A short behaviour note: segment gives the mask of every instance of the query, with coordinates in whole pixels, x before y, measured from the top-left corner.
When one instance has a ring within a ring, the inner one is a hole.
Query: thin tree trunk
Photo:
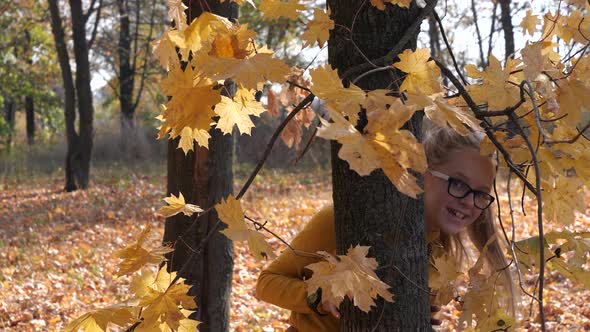
[[[366,314],[354,307],[350,301],[345,301],[341,307],[341,331],[430,331],[429,296],[423,289],[427,289],[427,257],[423,215],[423,204],[421,200],[414,200],[398,192],[381,170],[374,172],[370,176],[361,177],[349,168],[347,163],[336,156],[341,145],[332,142],[333,197],[335,212],[337,251],[343,255],[350,246],[359,244],[372,246],[370,253],[376,258],[380,265],[389,267],[377,271],[380,278],[392,287],[395,303],[390,303],[379,300],[377,307]],[[385,11],[380,11],[360,0],[329,0],[328,4],[337,27],[341,25],[349,28],[356,17],[353,39],[370,60],[387,54],[402,37],[409,26],[417,19],[420,9],[413,3],[409,10],[388,5]],[[337,28],[331,31],[328,46],[330,64],[341,72],[366,61],[348,41],[349,31]],[[365,90],[386,88],[396,79],[384,71],[359,80],[358,85]],[[418,137],[420,132],[419,119],[413,119],[411,129]],[[416,48],[417,31],[405,47]],[[362,113],[359,128],[366,126],[366,117]],[[412,282],[401,276],[397,269],[412,279]]]
[[[119,99],[121,111],[121,148],[127,155],[129,146],[128,135],[129,131],[133,131],[135,127],[134,122],[133,92],[134,82],[134,72],[132,69],[130,60],[131,44],[130,27],[129,8],[129,4],[128,0],[118,0],[119,20],[119,41],[118,45],[119,69]]]
[[[480,68],[483,68],[486,63],[486,60],[484,56],[483,43],[483,42],[479,26],[477,11],[475,0],[471,0],[471,8],[473,16],[474,23],[476,31],[480,58],[479,65]]]
[[[212,137],[209,142],[209,150],[195,146],[195,152],[190,152],[186,157],[182,150],[178,149],[178,138],[168,143],[168,178],[167,193],[177,195],[181,191],[188,202],[205,207],[211,206],[232,193],[233,181],[232,161],[233,151],[233,138],[229,135],[224,135],[217,129],[210,132]],[[209,241],[202,253],[193,260],[183,276],[192,287],[189,294],[195,296],[198,307],[193,318],[203,322],[199,326],[200,332],[218,332],[229,331],[230,298],[233,269],[233,242],[218,232]],[[200,220],[195,231],[183,237],[183,241],[192,246],[198,245],[219,219],[213,209],[207,216]],[[190,218],[180,215],[166,219],[164,238],[164,242],[174,241],[187,230],[190,224]],[[171,259],[171,270],[179,270],[187,261],[192,251],[179,241]],[[235,3],[227,1],[222,4],[218,2],[209,2],[212,12],[225,17],[237,18],[238,8]],[[193,15],[188,22],[202,13],[197,1],[193,1],[189,12]],[[190,6],[189,0],[186,5]]]
[[[499,0],[500,5],[501,9],[501,18],[502,28],[504,33],[505,47],[505,61],[509,58],[514,58],[515,49],[513,27],[511,13],[511,0]]]
[[[78,142],[79,138],[75,126],[76,115],[75,106],[75,90],[64,33],[63,27],[59,11],[58,0],[48,0],[51,17],[51,25],[62,75],[62,79],[64,88],[64,99],[65,121],[67,148],[65,164],[65,191],[72,191],[77,190],[80,177],[80,171],[78,147]]]
[[[79,141],[80,147],[79,151],[80,159],[80,181],[79,186],[83,189],[87,188],[89,183],[90,167],[91,157],[93,142],[93,104],[92,93],[90,85],[90,67],[88,57],[88,49],[86,37],[85,24],[81,0],[69,0],[71,13],[75,60],[76,64],[76,77],[75,82],[77,97],[77,103],[79,115]]]
[[[6,142],[7,151],[10,152],[12,145],[12,140],[14,133],[15,122],[16,104],[13,97],[5,96],[4,99],[4,119],[7,124],[9,128],[9,132],[7,137]]]
[[[28,145],[34,145],[35,127],[34,100],[32,94],[28,94],[25,98],[26,127],[27,139]],[[33,60],[32,55],[32,47],[30,31],[27,29],[25,29],[25,45],[24,56],[26,57],[26,61],[32,71]]]

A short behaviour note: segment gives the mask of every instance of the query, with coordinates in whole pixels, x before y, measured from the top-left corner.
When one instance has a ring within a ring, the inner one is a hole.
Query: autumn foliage
[[[254,43],[255,32],[240,24],[206,11],[188,25],[182,0],[168,1],[170,18],[175,24],[154,42],[154,53],[168,73],[161,86],[169,99],[161,108],[159,137],[180,138],[178,147],[187,153],[196,145],[207,148],[211,129],[216,128],[227,134],[250,134],[254,124],[250,118],[267,111],[253,96],[267,82],[285,83],[284,91],[300,90],[277,101],[277,96],[269,94],[269,112],[277,105],[290,106],[290,112],[301,112],[316,96],[325,102],[329,118],[320,118],[319,137],[338,141],[342,146],[337,155],[361,176],[380,168],[400,192],[415,198],[423,191],[414,175],[426,171],[426,160],[421,143],[404,126],[415,112],[421,112],[434,123],[452,128],[462,136],[475,131],[487,136],[480,147],[483,154],[496,154],[502,171],[510,174],[507,191],[520,188],[523,201],[534,200],[539,214],[537,237],[518,240],[506,233],[492,240],[505,242],[512,260],[510,268],[518,269],[521,286],[525,273],[539,275],[538,282],[526,294],[539,302],[539,311],[544,321],[543,290],[545,266],[574,281],[588,286],[590,273],[585,266],[589,234],[572,231],[577,213],[587,210],[582,195],[590,183],[590,143],[584,135],[590,103],[590,61],[586,51],[590,42],[590,23],[584,20],[588,5],[585,1],[567,1],[568,11],[546,12],[541,18],[528,11],[522,23],[523,31],[530,36],[525,47],[503,63],[492,54],[485,69],[471,64],[454,72],[421,48],[403,50],[391,64],[377,65],[343,84],[337,72],[327,65],[309,70],[309,81],[300,69],[292,69],[265,47]],[[186,295],[189,287],[174,273],[167,273],[163,255],[173,248],[148,245],[149,229],[138,235],[137,241],[116,253],[121,259],[118,274],[134,276],[129,299],[119,304],[88,313],[71,322],[67,330],[104,331],[108,325],[133,326],[135,331],[162,330],[191,330],[199,323],[187,317],[199,305]],[[511,297],[506,287],[494,285],[496,270],[487,275],[481,259],[467,271],[461,271],[451,257],[441,256],[433,261],[437,271],[430,285],[438,289],[438,296],[448,301],[461,294],[462,312],[460,319],[470,329],[486,331],[516,327],[521,319],[486,299]],[[307,253],[323,260],[308,267],[315,272],[307,282],[309,293],[322,286],[326,299],[337,306],[347,296],[362,310],[369,311],[378,295],[388,302],[396,298],[374,273],[379,264],[367,255],[369,247],[355,246],[346,255],[335,257],[325,253]],[[167,205],[160,208],[161,216],[203,214],[214,208],[227,227],[222,233],[233,241],[246,241],[252,255],[259,259],[272,257],[274,252],[267,242],[268,227],[244,213],[238,194],[209,207],[199,207],[185,202],[182,193],[165,198]],[[334,24],[328,10],[313,8],[313,19],[302,21],[308,28],[303,37],[306,45],[324,45]],[[296,0],[282,1],[264,0],[258,9],[268,18],[298,18],[307,7]],[[377,71],[393,71],[402,77],[392,89],[365,91],[354,84],[362,77]],[[389,6],[409,7],[412,1],[370,1],[377,11]],[[283,136],[289,146],[299,142],[296,128],[290,128],[290,135]],[[365,112],[368,124],[361,131],[356,127],[361,109]],[[296,126],[309,125],[309,116],[297,118]],[[555,231],[542,233],[543,223],[553,224]],[[465,277],[468,287],[461,290],[455,281]],[[235,92],[222,83],[231,79],[235,84]],[[571,50],[566,54],[559,53],[565,43]],[[443,86],[443,74],[449,81]],[[513,228],[518,221],[510,220]]]

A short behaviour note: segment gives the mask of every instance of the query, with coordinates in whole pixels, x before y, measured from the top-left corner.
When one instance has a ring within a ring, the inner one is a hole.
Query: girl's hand
[[[442,324],[442,321],[439,319],[433,318],[432,316],[439,312],[441,309],[441,307],[436,305],[431,305],[431,325],[437,325],[437,326]]]
[[[339,319],[340,318],[340,314],[338,308],[334,305],[328,302],[322,302],[321,306],[321,310],[332,315],[334,317]]]

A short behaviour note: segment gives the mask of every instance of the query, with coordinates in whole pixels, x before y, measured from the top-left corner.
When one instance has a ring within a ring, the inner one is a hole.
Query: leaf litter
[[[118,258],[115,253],[134,241],[137,234],[147,227],[153,228],[160,238],[163,234],[164,219],[157,212],[165,195],[165,175],[140,175],[132,173],[121,177],[103,176],[87,190],[67,193],[61,191],[62,183],[59,176],[46,176],[22,183],[5,183],[0,198],[0,330],[37,331],[59,331],[69,322],[84,313],[109,306],[127,299],[130,278],[123,276],[116,279]],[[242,201],[244,209],[251,218],[260,222],[268,221],[266,226],[287,240],[292,239],[314,213],[331,201],[331,185],[328,171],[311,172],[263,171]],[[288,325],[288,311],[257,300],[255,296],[256,279],[264,264],[250,254],[247,243],[238,241],[235,245],[235,261],[232,292],[231,331],[283,331]],[[547,326],[552,330],[590,330],[590,292],[553,270],[546,274],[546,306]],[[535,235],[536,225],[534,206],[532,200],[525,200],[526,216],[517,211],[516,216],[520,226],[517,230],[518,240]],[[457,302],[450,302],[439,314],[444,323],[438,330],[445,331],[456,329],[460,313]],[[579,215],[570,230],[587,231],[590,221],[586,215]],[[267,240],[277,255],[285,247],[272,237]],[[525,325],[525,330],[538,331],[538,319],[534,312],[532,321]],[[525,276],[525,285],[532,286],[535,282],[534,277]],[[505,222],[510,219],[505,208],[501,213]],[[563,230],[548,225],[546,232]],[[243,178],[237,177],[236,185],[241,185]],[[590,198],[586,193],[585,202]]]

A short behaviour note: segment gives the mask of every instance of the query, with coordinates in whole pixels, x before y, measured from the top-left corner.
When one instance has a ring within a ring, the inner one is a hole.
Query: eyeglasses
[[[472,189],[469,185],[462,181],[437,171],[429,170],[427,171],[434,176],[449,182],[448,183],[448,194],[456,198],[463,198],[473,192],[474,205],[479,209],[483,210],[489,207],[494,201],[494,197],[487,193],[480,191]]]

